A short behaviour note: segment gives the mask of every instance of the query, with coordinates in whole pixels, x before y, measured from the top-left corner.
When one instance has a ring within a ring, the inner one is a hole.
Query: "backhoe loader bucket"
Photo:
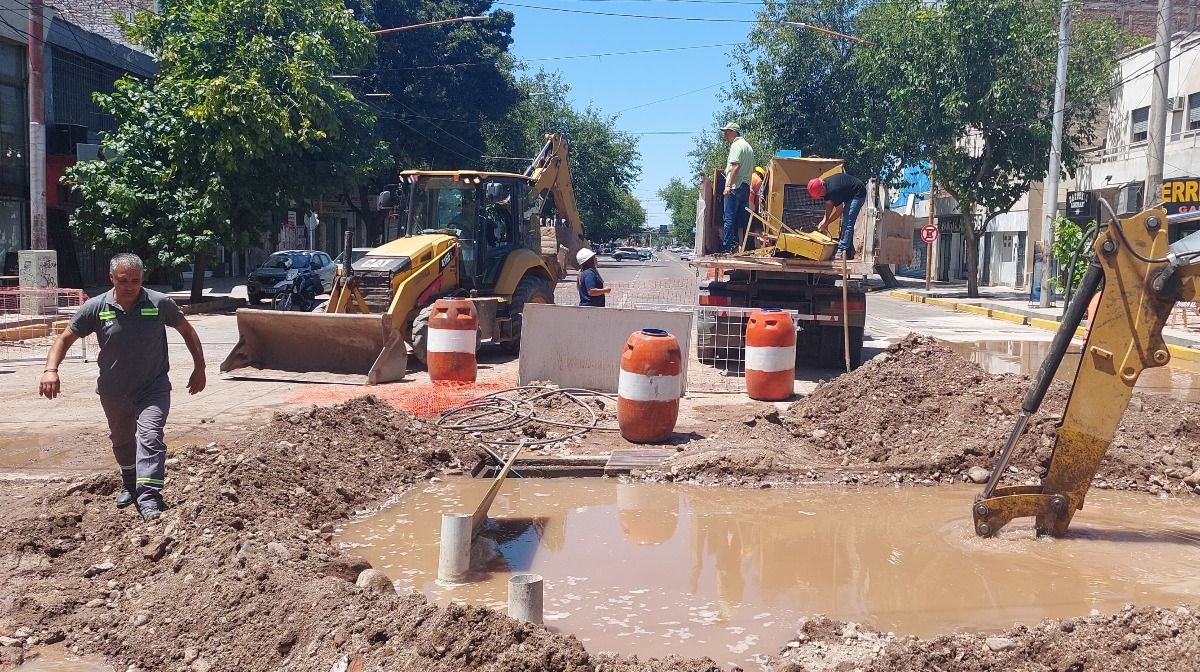
[[[400,333],[393,329],[388,316],[379,314],[315,313],[245,309],[236,312],[239,340],[219,369],[234,378],[353,384],[377,384],[401,379],[406,371],[407,353]]]

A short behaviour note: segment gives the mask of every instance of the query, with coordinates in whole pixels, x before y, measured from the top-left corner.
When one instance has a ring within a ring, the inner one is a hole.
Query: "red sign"
[[[928,224],[921,228],[920,235],[922,241],[928,244],[935,242],[939,236],[939,231],[936,225]]]

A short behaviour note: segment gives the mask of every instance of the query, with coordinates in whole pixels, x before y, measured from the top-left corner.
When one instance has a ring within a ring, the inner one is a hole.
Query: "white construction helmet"
[[[587,262],[596,256],[596,253],[592,250],[588,248],[581,248],[576,256],[578,266],[582,268]]]

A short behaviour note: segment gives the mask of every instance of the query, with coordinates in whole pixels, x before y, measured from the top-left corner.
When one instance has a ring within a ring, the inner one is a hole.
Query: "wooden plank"
[[[523,444],[516,447],[501,471],[495,478],[492,484],[472,516],[472,535],[477,534],[486,520],[489,509],[518,456],[524,448]]]

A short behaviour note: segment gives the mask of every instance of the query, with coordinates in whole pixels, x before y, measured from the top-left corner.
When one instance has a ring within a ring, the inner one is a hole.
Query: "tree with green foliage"
[[[859,77],[854,55],[862,46],[854,41],[783,24],[787,22],[801,22],[849,34],[857,33],[856,18],[876,0],[767,0],[758,12],[758,21],[749,33],[749,48],[735,52],[737,79],[731,94],[745,119],[744,126],[752,130],[765,148],[799,149],[806,155],[845,158],[848,173],[877,176],[888,156],[864,140],[866,127],[876,122],[882,113],[871,83]]]
[[[903,167],[933,161],[939,186],[955,198],[966,221],[962,229],[967,241],[968,296],[978,297],[978,240],[997,217],[1010,211],[1033,184],[1046,178],[1050,148],[1057,46],[1058,3],[1053,0],[946,0],[933,6],[920,0],[889,0],[868,6],[856,20],[860,35],[874,43],[854,50],[854,69],[869,87],[885,92],[879,103],[889,114],[867,128],[867,143],[887,150],[894,159],[884,164],[895,178]],[[1078,17],[1072,28],[1062,158],[1064,171],[1071,174],[1081,161],[1079,149],[1094,139],[1099,111],[1114,80],[1116,58],[1125,39],[1110,21]]]
[[[1078,249],[1083,238],[1083,231],[1079,225],[1058,213],[1054,222],[1054,237],[1052,247],[1053,256],[1058,260],[1058,276],[1052,279],[1052,283],[1059,289],[1064,288],[1068,283],[1073,287],[1078,287],[1085,273],[1088,263],[1087,255],[1078,253]]]
[[[671,217],[671,235],[678,241],[693,241],[695,237],[696,210],[699,193],[698,186],[688,186],[678,178],[672,178],[667,185],[657,192],[658,197],[662,199]]]
[[[124,27],[130,40],[156,57],[160,69],[154,80],[121,79],[112,94],[96,96],[101,107],[113,115],[119,127],[103,137],[104,151],[112,160],[78,163],[67,171],[66,181],[77,190],[83,203],[72,215],[70,224],[85,242],[107,252],[131,250],[141,253],[150,265],[172,269],[193,262],[192,301],[201,298],[206,263],[220,244],[238,250],[258,244],[266,232],[277,225],[285,208],[318,194],[334,194],[355,186],[387,159],[386,147],[375,141],[371,111],[328,75],[357,71],[367,63],[374,44],[372,36],[338,0],[160,0],[157,13],[141,12]]]
[[[384,242],[384,215],[370,206],[380,187],[396,180],[396,169],[478,169],[485,153],[485,125],[504,117],[516,102],[517,96],[512,73],[513,59],[508,50],[512,42],[513,14],[496,10],[483,21],[428,26],[379,35],[372,61],[346,85],[370,105],[377,116],[376,133],[391,146],[394,160],[356,190],[343,194],[343,199],[365,223],[368,244]],[[346,4],[359,20],[374,30],[409,26],[458,17],[483,15],[492,9],[492,0],[348,0]]]
[[[573,184],[579,211],[587,238],[598,243],[625,237],[640,231],[646,220],[646,211],[631,191],[641,172],[640,158],[635,137],[616,129],[616,117],[605,114],[591,106],[579,111],[573,108],[567,98],[570,89],[557,74],[540,71],[519,81],[520,100],[504,121],[491,124],[488,133],[489,155],[500,158],[490,160],[492,168],[510,171],[523,169],[527,157],[531,160],[543,146],[545,133],[560,133],[568,140]]]

